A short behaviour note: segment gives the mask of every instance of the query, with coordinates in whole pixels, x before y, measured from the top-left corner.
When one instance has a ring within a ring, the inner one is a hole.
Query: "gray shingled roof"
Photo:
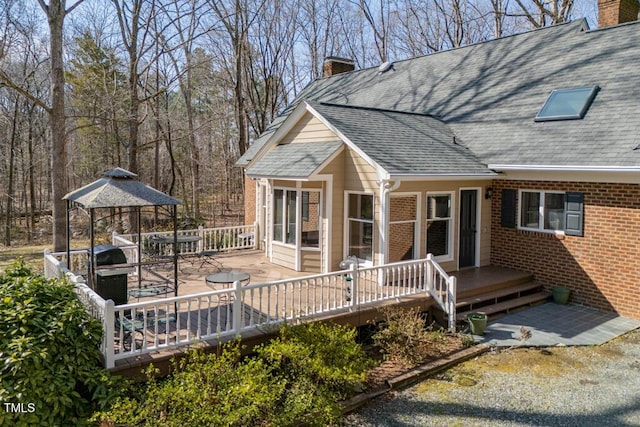
[[[329,142],[314,142],[294,143],[279,145],[270,150],[261,158],[252,164],[247,170],[248,176],[266,176],[274,178],[307,178],[314,172],[344,144],[340,141],[331,141]]]
[[[182,204],[180,201],[138,181],[137,175],[120,168],[114,168],[103,173],[103,177],[81,188],[64,195],[63,199],[72,201],[86,208],[125,207],[158,206],[165,206]]]
[[[640,166],[640,150],[634,150],[640,143],[640,74],[640,23],[635,22],[608,28],[586,31],[586,21],[581,20],[395,63],[391,71],[381,74],[374,68],[339,75],[313,82],[294,104],[303,100],[424,114],[439,118],[484,164],[620,167]],[[534,118],[552,89],[596,85],[601,88],[584,119],[535,123]],[[248,155],[243,161],[251,161]]]
[[[371,159],[391,175],[423,175],[452,174],[467,175],[492,173],[478,159],[474,154],[462,146],[449,127],[439,120],[425,115],[355,107],[342,106],[334,104],[322,104],[310,103],[311,107],[320,114],[343,135],[358,147]]]

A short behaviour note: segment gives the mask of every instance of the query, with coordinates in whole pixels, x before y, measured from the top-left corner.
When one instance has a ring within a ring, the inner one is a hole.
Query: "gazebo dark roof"
[[[67,194],[62,198],[87,208],[128,207],[159,206],[178,205],[183,203],[176,199],[142,183],[137,179],[137,175],[121,168],[114,168],[103,173],[103,177],[81,188]]]

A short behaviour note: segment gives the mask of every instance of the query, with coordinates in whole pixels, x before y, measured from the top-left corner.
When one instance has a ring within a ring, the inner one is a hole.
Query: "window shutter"
[[[516,190],[512,189],[503,189],[502,192],[501,219],[501,224],[503,227],[514,228],[516,227],[516,202],[517,194]]]
[[[567,192],[565,196],[565,234],[572,236],[583,236],[583,223],[584,197],[583,193],[575,192]]]

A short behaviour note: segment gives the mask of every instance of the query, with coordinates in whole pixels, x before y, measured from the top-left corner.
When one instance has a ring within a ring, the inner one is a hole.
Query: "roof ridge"
[[[426,113],[415,112],[403,110],[396,110],[362,106],[334,103],[322,101],[311,101],[307,100],[306,102],[311,102],[311,104],[316,104],[333,107],[339,107],[353,109],[373,111],[380,112],[387,112],[408,115],[425,117],[429,117],[439,121],[444,124],[447,124],[442,119],[432,114]]]

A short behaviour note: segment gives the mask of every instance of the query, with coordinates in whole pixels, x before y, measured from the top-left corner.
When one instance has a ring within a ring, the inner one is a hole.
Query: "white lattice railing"
[[[455,327],[455,277],[450,278],[430,256],[426,259],[402,262],[373,267],[360,268],[354,263],[346,270],[272,282],[244,285],[236,281],[231,288],[202,293],[114,306],[110,300],[106,302],[85,285],[78,286],[85,296],[83,300],[95,316],[102,319],[106,336],[112,339],[103,345],[107,367],[113,367],[116,360],[125,359],[158,350],[184,346],[203,340],[214,340],[286,322],[295,323],[310,320],[320,315],[350,311],[403,297],[429,293],[448,315],[449,327]]]

